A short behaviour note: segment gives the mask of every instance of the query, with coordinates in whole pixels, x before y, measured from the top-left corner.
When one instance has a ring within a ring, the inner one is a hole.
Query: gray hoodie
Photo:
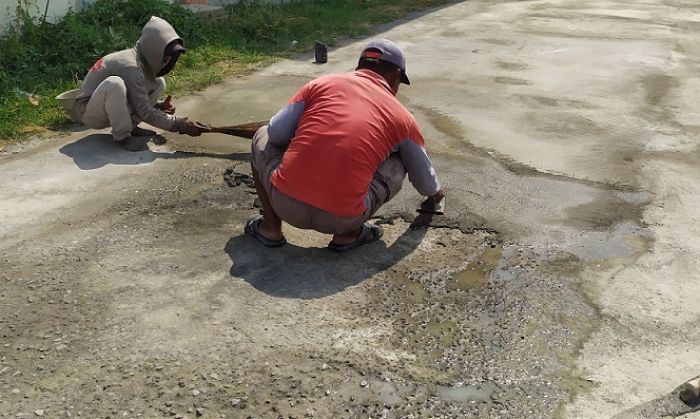
[[[149,94],[155,91],[157,84],[157,75],[161,69],[165,48],[170,42],[181,39],[171,25],[166,21],[158,17],[151,17],[143,29],[139,39],[133,48],[112,53],[98,60],[88,72],[80,89],[78,97],[73,106],[71,114],[81,120],[88,100],[97,87],[109,76],[117,76],[123,79],[126,85],[128,102],[132,111],[138,119],[158,128],[169,131],[183,131],[186,122],[185,118],[180,118],[170,115],[155,107],[149,102]]]

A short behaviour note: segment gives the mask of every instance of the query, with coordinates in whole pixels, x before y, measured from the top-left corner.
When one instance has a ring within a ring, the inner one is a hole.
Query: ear
[[[391,74],[388,81],[392,91],[394,95],[396,95],[399,89],[399,87],[401,83],[401,70],[397,67]]]

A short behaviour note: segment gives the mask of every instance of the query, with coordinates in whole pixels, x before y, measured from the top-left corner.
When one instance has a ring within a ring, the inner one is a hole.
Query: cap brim
[[[170,55],[181,54],[186,52],[187,50],[184,46],[178,43],[179,44],[175,44],[175,45],[170,52]]]
[[[410,82],[407,75],[405,71],[401,71],[401,82],[407,85],[410,85]]]

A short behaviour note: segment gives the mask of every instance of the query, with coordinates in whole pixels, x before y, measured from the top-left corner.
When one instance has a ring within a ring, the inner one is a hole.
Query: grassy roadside
[[[451,2],[448,0],[304,0],[275,5],[246,1],[227,6],[222,14],[212,18],[197,14],[163,0],[99,0],[79,13],[69,13],[58,23],[51,23],[43,19],[31,19],[26,9],[18,10],[16,25],[0,39],[0,146],[49,130],[59,130],[70,121],[54,97],[59,93],[79,86],[79,81],[96,59],[110,52],[133,46],[143,25],[151,15],[161,16],[170,22],[184,39],[189,51],[180,60],[176,68],[168,77],[169,93],[180,95],[201,89],[230,75],[247,73],[256,67],[295,53],[311,50],[317,38],[333,47],[341,39],[369,34],[377,25],[401,18],[410,13]]]

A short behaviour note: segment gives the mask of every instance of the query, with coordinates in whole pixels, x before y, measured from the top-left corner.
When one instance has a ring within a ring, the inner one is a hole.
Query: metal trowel
[[[446,207],[446,199],[444,196],[438,203],[433,197],[429,197],[421,203],[420,207],[416,211],[420,213],[439,215],[444,215]]]

